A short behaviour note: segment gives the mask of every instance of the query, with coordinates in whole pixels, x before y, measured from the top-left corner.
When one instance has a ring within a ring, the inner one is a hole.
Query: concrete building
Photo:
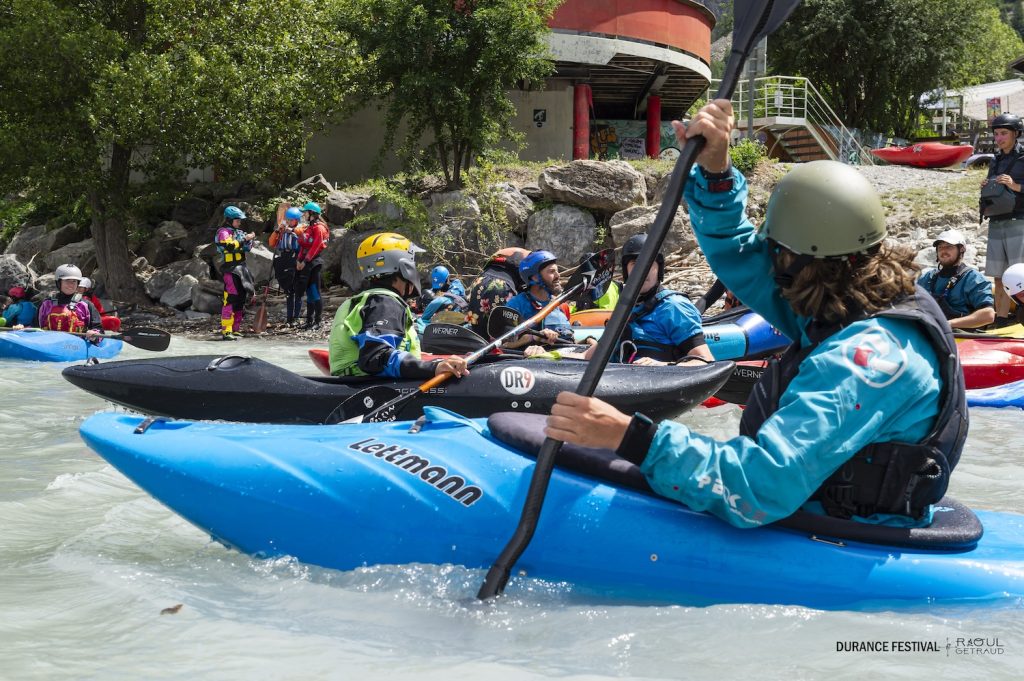
[[[712,12],[699,0],[565,0],[550,22],[549,45],[556,67],[544,90],[510,92],[519,112],[512,127],[525,134],[526,147],[519,154],[525,160],[659,156],[675,153],[675,142],[668,122],[681,116],[707,88],[711,78],[710,63],[711,31],[716,21]],[[370,107],[328,131],[314,136],[309,145],[309,160],[302,168],[303,178],[320,172],[333,183],[349,183],[368,177],[384,139],[382,112]],[[386,153],[380,171],[391,174],[400,168],[395,155]]]

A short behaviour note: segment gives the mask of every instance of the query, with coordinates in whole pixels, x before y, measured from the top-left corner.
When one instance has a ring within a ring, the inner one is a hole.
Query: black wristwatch
[[[698,166],[702,175],[707,183],[708,191],[713,193],[731,191],[733,187],[732,165],[728,164],[725,170],[719,173],[710,172],[702,166]]]
[[[635,412],[630,422],[622,441],[616,451],[617,455],[630,461],[637,465],[641,465],[652,443],[658,427],[650,418],[639,412]]]

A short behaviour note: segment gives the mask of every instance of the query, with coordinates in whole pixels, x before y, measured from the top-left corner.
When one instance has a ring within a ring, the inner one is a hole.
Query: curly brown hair
[[[795,275],[792,285],[781,289],[781,295],[798,315],[832,323],[842,322],[859,310],[868,315],[889,307],[900,297],[913,293],[920,268],[914,261],[915,251],[907,246],[887,241],[875,253],[834,259],[815,259]],[[783,248],[776,257],[783,268],[789,265],[796,256]]]

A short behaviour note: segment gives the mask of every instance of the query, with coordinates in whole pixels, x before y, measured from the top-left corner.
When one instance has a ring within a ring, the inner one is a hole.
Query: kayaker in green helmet
[[[362,290],[344,302],[338,310],[332,326],[329,343],[331,373],[335,376],[376,375],[393,378],[428,378],[447,372],[459,377],[469,373],[465,360],[459,357],[428,361],[422,360],[414,316],[406,300],[420,294],[421,285],[415,262],[415,254],[425,252],[402,235],[394,232],[370,235],[360,243],[357,252],[358,265],[364,281]]]
[[[653,489],[696,510],[706,510],[739,527],[754,527],[780,519],[802,508],[840,518],[908,527],[928,525],[959,459],[968,428],[964,381],[951,329],[932,297],[916,286],[912,249],[886,241],[885,213],[877,193],[858,170],[833,161],[799,164],[780,181],[769,201],[764,224],[757,230],[746,216],[747,187],[745,177],[729,165],[728,144],[734,120],[730,101],[716,100],[703,107],[687,129],[674,122],[680,142],[700,134],[707,140],[685,188],[685,198],[697,239],[712,268],[730,290],[794,342],[779,362],[772,363],[752,392],[737,437],[723,442],[701,435],[676,422],[653,423],[641,414],[629,417],[599,400],[561,392],[548,420],[547,436],[586,446],[616,448],[618,454],[638,464]]]

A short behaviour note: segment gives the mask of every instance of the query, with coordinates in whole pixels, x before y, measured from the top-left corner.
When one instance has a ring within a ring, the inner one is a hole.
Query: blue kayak
[[[776,352],[780,352],[791,342],[788,338],[768,323],[765,319],[755,312],[746,311],[736,315],[724,314],[706,321],[703,327],[704,338],[715,360],[756,359]],[[587,337],[601,338],[605,327],[573,326],[575,342],[583,343]]]
[[[13,358],[34,361],[69,362],[86,360],[90,358],[107,359],[117,356],[123,348],[123,340],[103,339],[97,344],[86,341],[83,337],[63,332],[25,329],[0,333],[0,358]]]
[[[989,388],[967,390],[967,405],[973,407],[1012,407],[1024,409],[1024,380],[1021,380]]]
[[[535,462],[521,450],[539,446],[538,415],[496,414],[485,423],[429,407],[427,422],[415,433],[407,422],[326,426],[247,424],[149,420],[105,412],[90,417],[80,429],[87,444],[144,490],[220,542],[256,557],[292,556],[306,563],[344,570],[379,564],[455,564],[477,569],[489,566],[513,534]],[[745,531],[650,493],[636,467],[605,450],[564,447],[554,471],[536,535],[516,567],[511,589],[522,576],[570,583],[574,592],[600,599],[701,605],[738,602],[804,605],[821,608],[917,606],[939,602],[988,601],[1024,597],[1024,515],[990,512],[974,513],[949,499],[936,508],[934,528],[915,530],[876,527],[803,513],[771,526]]]

